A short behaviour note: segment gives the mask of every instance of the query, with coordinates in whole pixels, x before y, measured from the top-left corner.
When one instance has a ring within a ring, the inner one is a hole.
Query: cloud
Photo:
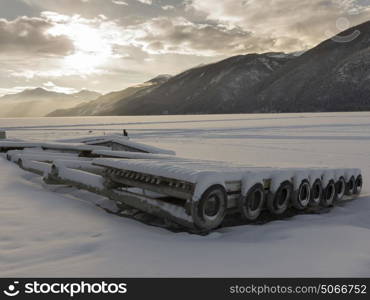
[[[165,5],[161,7],[163,8],[161,9],[166,10],[172,10],[176,8],[172,5]]]
[[[25,90],[35,89],[41,87],[46,90],[49,91],[60,93],[68,94],[77,93],[79,90],[76,89],[71,87],[61,86],[56,85],[55,83],[51,81],[47,81],[39,85],[35,85],[29,86],[31,85],[25,86],[16,86],[9,88],[0,88],[0,97],[4,95],[10,94],[14,94],[19,93]]]
[[[155,18],[149,21],[139,25],[130,27],[133,33],[132,44],[142,48],[146,52],[152,54],[176,54],[206,56],[215,56],[239,54],[266,48],[275,41],[267,37],[257,37],[239,27],[229,28],[221,24],[204,24],[194,23],[182,17],[170,18],[160,17],[162,18]]]
[[[302,48],[309,48],[329,37],[327,31],[333,35],[339,33],[342,28],[336,28],[337,20],[342,17],[347,18],[351,27],[369,19],[370,11],[369,7],[370,1],[366,0],[303,0],[299,1],[293,0],[246,0],[242,1],[238,0],[230,0],[226,1],[216,0],[189,0],[186,7],[194,12],[202,15],[209,20],[229,27],[230,28],[238,27],[251,32],[255,38],[255,42],[258,42],[258,37],[264,37],[264,39],[268,39],[272,42],[265,44],[266,48],[261,45],[256,44],[256,49],[264,49],[266,51],[288,51],[301,50]]]
[[[28,89],[34,89],[38,87],[36,86],[13,86],[15,87],[7,88],[0,88],[0,97],[1,97],[5,95],[20,93],[21,92]]]
[[[51,81],[44,82],[42,87],[46,90],[54,92],[68,94],[76,93],[79,91],[74,88],[69,87],[61,86],[56,85],[55,83]]]
[[[117,5],[121,5],[128,6],[128,3],[124,1],[118,0],[112,0],[112,4],[113,3]]]
[[[136,0],[144,4],[151,5],[153,2],[153,0]]]
[[[113,53],[114,46],[127,43],[122,35],[123,29],[113,21],[107,20],[107,17],[103,15],[90,19],[75,15],[70,16],[53,12],[42,12],[41,17],[54,25],[47,30],[48,34],[54,37],[59,37],[64,36],[73,42],[74,52],[64,56],[59,68],[45,71],[43,70],[26,70],[22,72],[13,72],[12,76],[21,76],[31,78],[38,76],[50,76],[54,77],[78,74],[82,76],[99,73],[103,74],[107,72],[105,68],[116,59],[124,58],[124,54]]]
[[[42,12],[39,18],[20,17],[11,21],[0,19],[0,55],[1,73],[5,78],[5,82],[35,81],[41,78],[50,78],[54,80],[57,78],[77,76],[85,79],[89,76],[101,76],[110,72],[112,65],[119,65],[125,53],[115,53],[114,48],[118,45],[127,43],[127,39],[122,36],[123,28],[114,22],[109,20],[103,15],[90,19],[75,15],[70,16],[53,12]]]
[[[3,7],[2,14],[8,19],[0,19],[0,59],[1,69],[0,76],[1,88],[6,89],[25,86],[42,86],[49,81],[60,87],[71,87],[77,89],[82,86],[92,89],[103,91],[118,90],[131,84],[138,83],[156,75],[158,71],[173,74],[202,63],[209,63],[229,56],[248,53],[277,51],[292,52],[310,48],[349,26],[353,26],[369,19],[370,0],[195,0],[84,0],[17,0]]]
[[[0,19],[0,52],[5,53],[12,56],[21,54],[34,55],[66,55],[72,52],[74,48],[72,41],[67,37],[63,35],[57,37],[49,34],[48,30],[53,27],[53,23],[47,20],[40,18],[31,18],[23,16],[25,17],[19,17],[11,21],[4,19]]]

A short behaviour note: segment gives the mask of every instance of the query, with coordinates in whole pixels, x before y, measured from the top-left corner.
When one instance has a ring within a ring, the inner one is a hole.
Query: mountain
[[[126,94],[126,90],[104,96],[108,100],[100,99],[86,106],[83,105],[73,111],[73,115],[140,115],[183,114],[232,113],[309,112],[370,110],[370,22],[366,22],[343,32],[337,36],[327,40],[310,50],[296,55],[290,55],[279,53],[252,54],[235,56],[216,63],[196,67],[144,89],[135,90]]]
[[[243,112],[310,112],[333,111],[355,111],[370,110],[370,22],[366,22],[343,32],[336,37],[325,41],[286,65],[265,81],[258,88],[258,95],[255,101],[247,107],[239,106]],[[345,37],[356,37],[352,41],[340,42]]]
[[[343,32],[294,58],[286,55],[269,53],[260,55],[254,54],[233,57],[217,63],[198,67],[187,71],[172,78],[162,85],[145,95],[125,101],[118,101],[112,109],[105,112],[105,114],[126,115],[167,114],[232,113],[310,112],[343,111],[353,111],[370,110],[370,22],[366,22]]]
[[[28,89],[19,93],[6,95],[0,98],[1,109],[0,112],[0,117],[34,117],[43,116],[56,108],[65,108],[73,106],[84,101],[93,100],[102,95],[96,92],[86,90],[82,90],[78,93],[70,94],[59,93],[46,90],[42,88],[38,88],[34,89]]]
[[[86,101],[91,101],[96,99],[101,96],[103,95],[97,92],[84,89],[80,90],[82,91],[72,94],[72,96],[76,99],[80,99]]]
[[[71,116],[84,116],[99,115],[103,114],[107,111],[113,111],[117,101],[124,101],[135,95],[143,95],[150,92],[154,88],[162,84],[168,80],[172,76],[168,75],[160,75],[148,81],[138,85],[124,89],[125,90],[110,93],[102,96],[93,101],[85,103],[79,104],[78,106],[67,109],[56,110],[46,115],[50,117]]]
[[[0,98],[0,101],[27,101],[50,100],[54,100],[56,101],[60,99],[66,99],[64,98],[79,100],[89,100],[98,98],[101,94],[92,91],[86,90],[81,90],[80,92],[71,94],[60,93],[46,90],[42,88],[36,88],[34,89],[27,89],[19,93],[6,95]]]
[[[267,53],[265,54],[253,54],[236,56],[216,63],[200,66],[186,71],[170,79],[161,85],[151,91],[141,95],[136,94],[132,97],[118,101],[110,108],[104,110],[99,113],[101,115],[125,115],[180,114],[221,113],[229,113],[234,112],[239,99],[247,95],[249,95],[254,86],[264,80],[294,58],[293,56],[277,53]]]

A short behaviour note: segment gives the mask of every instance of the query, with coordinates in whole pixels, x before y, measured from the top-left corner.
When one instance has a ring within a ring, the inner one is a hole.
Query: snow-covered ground
[[[236,115],[133,117],[70,118],[50,119],[0,119],[0,128],[5,128],[10,138],[64,139],[87,135],[120,132],[125,128],[134,140],[177,151],[178,156],[215,160],[222,160],[257,165],[286,167],[291,166],[300,167],[317,166],[362,168],[364,177],[364,188],[362,196],[357,200],[343,203],[327,214],[315,215],[300,215],[289,219],[271,222],[267,224],[224,228],[206,236],[191,235],[187,233],[173,233],[163,229],[148,226],[136,221],[109,214],[96,207],[95,203],[108,205],[107,200],[85,192],[79,192],[69,188],[58,188],[45,186],[39,178],[0,158],[0,276],[169,276],[255,277],[276,276],[333,276],[337,277],[354,276],[370,276],[370,131],[370,113],[337,113],[332,114]]]

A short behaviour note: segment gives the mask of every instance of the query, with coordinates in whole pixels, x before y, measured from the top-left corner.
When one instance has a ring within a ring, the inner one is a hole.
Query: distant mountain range
[[[236,56],[213,64],[199,66],[172,77],[168,75],[161,75],[147,82],[118,92],[114,92],[103,96],[89,103],[79,105],[70,109],[53,111],[47,116],[80,116],[103,115],[137,115],[172,114],[229,113],[233,113],[238,103],[237,100],[251,93],[255,85],[264,80],[294,58],[294,56],[281,53],[268,53],[264,54],[253,54]]]
[[[99,97],[95,100],[87,103],[83,103],[72,108],[68,109],[60,109],[52,112],[47,115],[51,117],[60,116],[82,116],[101,115],[108,114],[107,112],[114,110],[117,102],[122,101],[128,100],[135,95],[136,96],[142,96],[150,92],[154,89],[167,81],[171,76],[169,75],[160,75],[148,81],[138,85],[125,89],[121,91],[113,92],[107,94]]]
[[[292,56],[280,54],[268,53],[259,55],[255,54],[244,55],[232,57],[217,63],[202,66],[191,69],[169,79],[169,80],[150,92],[143,95],[136,95],[130,99],[125,99],[117,102],[110,110],[106,110],[101,114],[110,115],[114,114],[123,115],[183,114],[230,113],[237,112],[236,108],[238,104],[238,100],[244,97],[252,94],[253,87],[273,74],[291,60]]]
[[[196,67],[172,77],[162,75],[142,84],[105,95],[87,103],[80,104],[72,108],[52,112],[47,116],[130,115],[191,114],[227,113],[307,112],[336,111],[353,111],[370,110],[370,21],[341,33],[338,37],[327,40],[310,50],[300,55],[289,55],[281,53],[250,54],[232,57],[216,63]],[[350,41],[344,42],[344,37],[351,37],[354,32],[361,33]]]
[[[42,88],[37,88],[35,89],[28,89],[19,93],[6,95],[0,98],[0,102],[1,108],[0,113],[0,117],[33,117],[44,116],[52,111],[56,108],[63,108],[75,106],[77,104],[82,102],[94,100],[102,95],[98,93],[86,90],[82,90],[78,93],[68,94],[54,92],[46,90]]]

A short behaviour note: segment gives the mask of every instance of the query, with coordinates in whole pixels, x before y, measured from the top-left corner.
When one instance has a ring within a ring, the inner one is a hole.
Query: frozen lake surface
[[[50,140],[121,132],[125,128],[133,140],[152,145],[175,150],[178,156],[212,160],[219,160],[263,166],[280,167],[306,167],[361,168],[364,176],[364,188],[362,196],[358,200],[342,203],[327,214],[313,215],[303,215],[262,225],[253,225],[224,228],[204,237],[182,233],[175,233],[109,214],[94,205],[107,200],[68,188],[52,188],[45,186],[37,176],[28,173],[0,158],[0,276],[136,276],[140,277],[161,276],[167,277],[180,276],[244,277],[287,276],[370,276],[370,179],[370,113],[357,113],[234,115],[127,117],[56,118],[22,119],[0,119],[0,127],[6,130],[10,138],[20,138]]]

